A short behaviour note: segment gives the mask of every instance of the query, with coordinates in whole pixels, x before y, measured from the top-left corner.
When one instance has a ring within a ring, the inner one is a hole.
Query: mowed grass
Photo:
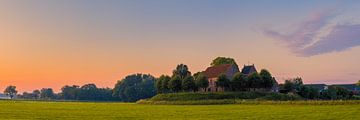
[[[293,105],[289,104],[271,105],[244,105],[240,104],[226,105],[147,105],[131,103],[104,103],[82,102],[51,102],[29,101],[0,101],[0,119],[57,119],[61,120],[72,119],[76,120],[81,119],[87,120],[98,119],[102,120],[121,119],[202,119],[206,120],[213,119],[260,119],[264,120],[269,119],[282,119],[317,120],[317,119],[321,120],[336,119],[360,120],[360,104],[338,105]]]

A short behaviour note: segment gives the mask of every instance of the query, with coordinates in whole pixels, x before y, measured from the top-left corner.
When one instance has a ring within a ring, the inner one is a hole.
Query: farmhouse
[[[209,67],[203,72],[206,77],[207,77],[209,82],[209,86],[207,89],[207,91],[213,91],[211,92],[221,91],[225,91],[221,88],[217,88],[216,86],[216,82],[218,78],[221,74],[225,74],[226,75],[228,79],[232,79],[232,78],[236,73],[240,72],[238,66],[233,64],[222,64],[224,65],[220,65]],[[253,73],[255,73],[257,72],[255,66],[253,65],[244,65],[244,66],[241,72],[242,73],[247,76]]]

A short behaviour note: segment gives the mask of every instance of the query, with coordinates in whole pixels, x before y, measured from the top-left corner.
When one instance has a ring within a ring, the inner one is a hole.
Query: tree
[[[52,99],[54,97],[54,93],[52,89],[50,88],[42,88],[40,92],[41,92],[40,95],[41,98],[44,99]]]
[[[9,96],[10,96],[11,99],[13,99],[13,98],[17,93],[19,91],[16,90],[16,86],[13,86],[11,85],[7,87],[4,91],[5,94]]]
[[[182,86],[182,89],[185,91],[192,91],[196,90],[196,87],[195,82],[193,76],[189,76],[185,77],[182,81],[182,85],[181,83]]]
[[[230,85],[230,81],[225,74],[221,74],[221,76],[220,74],[216,82],[216,86],[221,88],[225,90],[224,91],[229,89]]]
[[[296,78],[285,80],[284,87],[285,90],[289,92],[295,92],[299,91],[300,87],[303,85],[302,78],[298,77]]]
[[[168,81],[170,81],[171,77],[170,77],[166,75],[162,75],[156,80],[156,84],[157,92],[160,93],[165,93],[169,91],[168,86]]]
[[[204,73],[201,72],[197,72],[193,74],[193,76],[195,79],[200,75]]]
[[[81,100],[96,100],[97,96],[98,89],[96,85],[94,84],[86,84],[80,87],[80,89],[78,99]]]
[[[169,76],[165,76],[165,77],[162,81],[162,86],[163,92],[168,93],[170,90],[169,86],[168,88],[169,84],[169,81],[170,83],[171,77]]]
[[[173,70],[173,76],[171,77],[178,76],[180,77],[180,79],[184,79],[185,77],[190,75],[191,77],[191,73],[188,69],[187,65],[181,64],[177,65],[177,66],[175,70]]]
[[[304,98],[309,99],[315,99],[319,98],[319,92],[318,92],[319,90],[315,88],[306,86],[301,86],[299,91],[298,94]]]
[[[212,61],[211,66],[215,66],[225,64],[233,64],[237,66],[236,61],[232,58],[222,57],[218,57]]]
[[[247,86],[247,83],[245,75],[244,76],[241,72],[237,72],[239,73],[236,73],[233,77],[231,81],[231,88],[236,91],[241,91],[246,90]]]
[[[360,79],[357,83],[358,86],[360,86]]]
[[[126,102],[134,102],[138,100],[152,97],[157,94],[156,93],[155,82],[155,78],[152,76],[148,74],[132,74],[134,75],[129,75],[127,76],[123,79],[119,81],[118,81],[113,90],[113,97],[119,100]]]
[[[204,74],[201,73],[196,76],[198,77],[195,77],[195,83],[198,88],[202,89],[204,89],[202,90],[206,92],[206,88],[209,86],[209,82],[207,78]]]
[[[61,88],[61,97],[64,99],[74,100],[79,98],[80,89],[79,86],[76,85],[70,86],[67,85]]]
[[[336,100],[339,99],[345,100],[349,99],[353,97],[353,93],[345,88],[336,86],[329,86],[328,89],[327,89],[322,92],[321,93],[321,98],[324,99]]]
[[[79,86],[76,85],[68,86],[67,85],[65,86],[61,89],[62,93],[61,94],[64,99],[79,99],[81,90]],[[84,86],[83,87],[84,89]]]
[[[263,82],[263,88],[270,89],[274,86],[275,82],[274,78],[272,76],[268,70],[264,69],[262,69],[260,73],[260,76]]]
[[[182,84],[182,81],[180,77],[181,76],[174,76],[174,78],[173,76],[169,82],[168,87],[172,92],[179,92],[180,91],[182,87],[181,82]]]
[[[35,99],[41,98],[40,97],[41,92],[38,90],[34,90],[32,94],[34,95]]]
[[[256,87],[257,88],[261,88],[261,87],[263,83],[263,82],[260,75],[257,73],[254,73],[250,74],[247,78],[247,80],[248,84],[247,84],[249,88],[253,88],[255,92]]]

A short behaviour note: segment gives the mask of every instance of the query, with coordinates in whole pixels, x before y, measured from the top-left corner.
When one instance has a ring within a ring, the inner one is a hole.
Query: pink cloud
[[[264,30],[264,34],[286,45],[292,53],[296,54],[296,55],[305,57],[323,54],[326,53],[343,51],[356,46],[360,46],[360,24],[338,24],[332,27],[330,33],[322,37],[318,40],[316,40],[317,35],[321,32],[322,28],[328,25],[330,19],[336,16],[332,11],[324,11],[326,12],[321,12],[313,15],[308,19],[303,22],[298,24],[299,27],[293,32],[286,34],[282,34],[276,31],[272,30]]]

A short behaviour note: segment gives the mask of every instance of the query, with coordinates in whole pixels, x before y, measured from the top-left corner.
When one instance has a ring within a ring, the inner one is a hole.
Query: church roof
[[[222,64],[224,65],[220,65],[209,67],[202,73],[208,78],[213,78],[217,77],[222,74],[226,74],[226,72],[234,65],[230,64]]]
[[[242,70],[242,74],[243,74],[247,75],[252,73],[257,72],[257,71],[254,65],[244,65],[243,69]]]

